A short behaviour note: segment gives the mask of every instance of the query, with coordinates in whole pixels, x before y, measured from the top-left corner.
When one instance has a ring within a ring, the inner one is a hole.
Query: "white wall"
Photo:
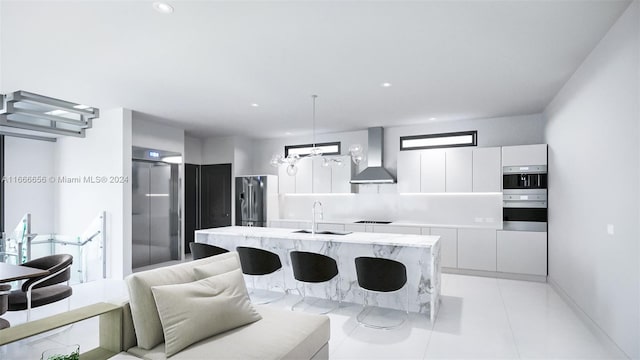
[[[235,147],[234,137],[230,136],[228,137],[218,137],[205,139],[203,143],[202,156],[202,164],[216,164],[233,163]]]
[[[81,234],[89,223],[104,209],[107,213],[107,235],[106,239],[107,249],[108,277],[121,278],[131,272],[131,183],[63,183],[57,182],[54,211],[56,222],[56,232],[67,235]],[[70,178],[87,176],[124,177],[131,181],[131,111],[120,108],[102,111],[100,118],[93,122],[93,128],[87,131],[86,138],[63,137],[57,140],[55,155],[56,177],[66,176]]]
[[[55,175],[54,166],[54,152],[57,144],[51,142],[41,141],[5,136],[5,175],[8,179],[12,177],[31,176],[43,176],[47,181],[43,183],[16,183],[11,181],[5,182],[5,225],[7,233],[12,232],[25,213],[32,213],[32,232],[41,234],[54,233],[55,225],[53,208],[54,200],[54,181],[50,181],[50,177]]]
[[[185,154],[185,137],[183,129],[163,124],[152,117],[134,111],[132,114],[132,142],[134,146],[177,152],[183,155]]]
[[[249,175],[254,174],[253,169],[253,160],[254,155],[253,144],[253,140],[249,138],[245,137],[236,137],[234,140],[234,153],[233,168],[234,176]]]
[[[184,137],[184,162],[190,164],[202,164],[203,154],[203,141],[202,139],[186,135]]]
[[[635,0],[588,57],[551,103],[545,112],[547,123],[545,136],[549,151],[549,276],[629,357],[640,358],[640,255],[639,197],[640,193],[640,77],[640,3]],[[607,235],[607,223],[615,226],[614,235]]]

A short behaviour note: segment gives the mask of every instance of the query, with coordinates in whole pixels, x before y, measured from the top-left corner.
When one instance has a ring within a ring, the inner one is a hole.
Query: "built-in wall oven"
[[[547,167],[543,165],[537,165],[535,166],[511,166],[503,167],[503,229],[508,230],[533,231],[547,231]]]

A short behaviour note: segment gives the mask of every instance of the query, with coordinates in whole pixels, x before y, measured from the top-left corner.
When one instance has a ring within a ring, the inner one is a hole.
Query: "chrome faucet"
[[[322,204],[320,201],[316,200],[313,204],[312,209],[312,227],[311,232],[312,230],[312,235],[315,235],[317,228],[316,217],[317,213],[316,209],[318,205],[319,207],[319,211],[321,221],[323,218],[323,213]]]

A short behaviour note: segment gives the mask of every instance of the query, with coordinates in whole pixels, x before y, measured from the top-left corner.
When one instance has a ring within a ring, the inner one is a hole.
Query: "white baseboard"
[[[569,306],[596,336],[600,340],[604,343],[613,351],[619,353],[620,357],[630,358],[630,356],[624,352],[610,336],[582,309],[560,285],[549,276],[548,279],[548,283],[556,292]]]
[[[547,277],[543,275],[535,275],[521,274],[509,273],[486,271],[480,270],[460,269],[456,268],[442,267],[441,272],[446,273],[464,275],[478,276],[487,277],[508,279],[515,280],[519,280],[541,282],[547,282]]]

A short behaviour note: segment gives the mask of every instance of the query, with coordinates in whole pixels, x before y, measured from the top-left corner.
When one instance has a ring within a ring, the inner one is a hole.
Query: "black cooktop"
[[[363,224],[389,224],[392,222],[390,221],[376,221],[364,220],[360,220],[362,221],[357,221],[354,223]]]

